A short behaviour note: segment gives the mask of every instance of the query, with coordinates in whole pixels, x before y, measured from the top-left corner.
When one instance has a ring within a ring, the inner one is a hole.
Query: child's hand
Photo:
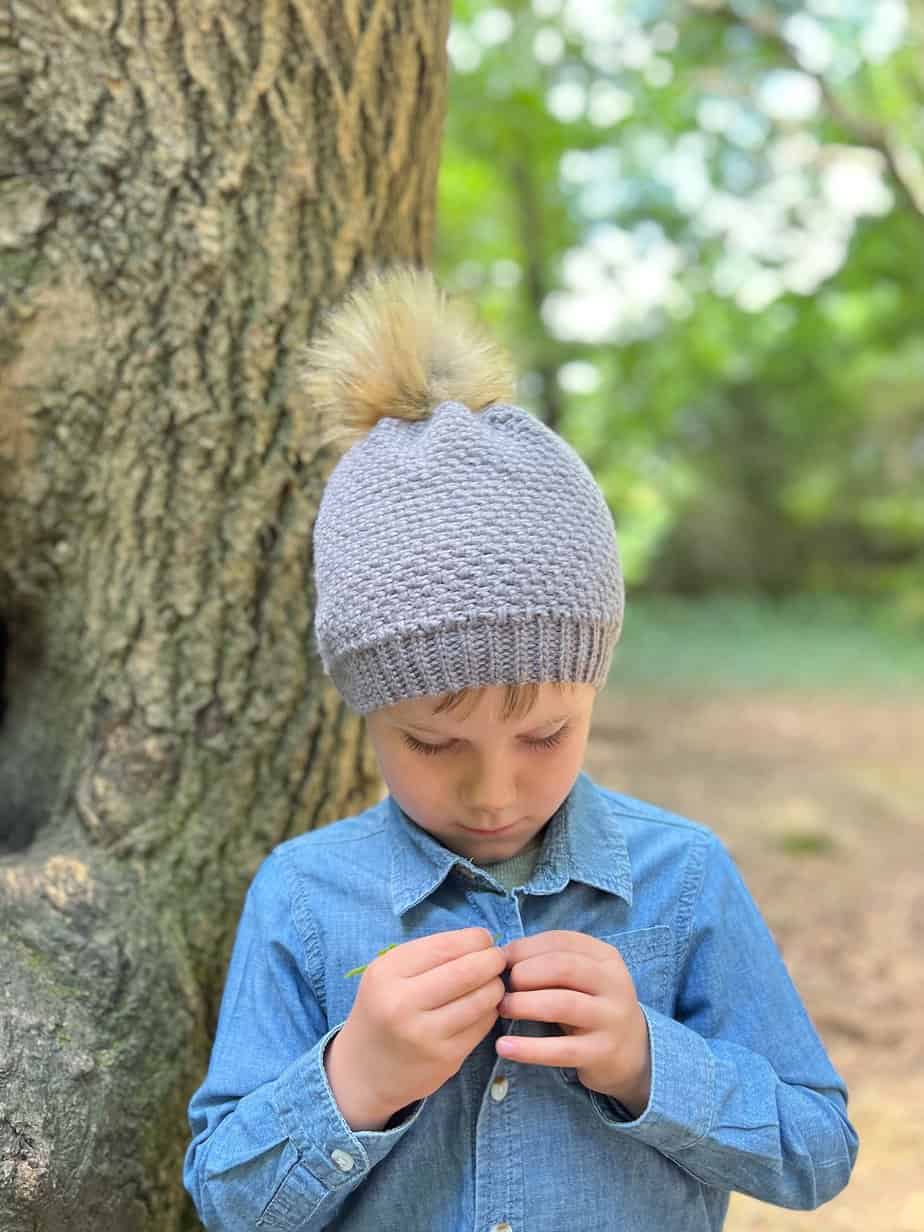
[[[348,978],[360,975],[366,970],[369,964],[367,963],[351,969],[344,974]],[[398,943],[392,943],[377,952],[378,957],[392,949],[396,948]],[[493,943],[497,945],[500,935],[496,933],[493,937]]]
[[[493,1027],[498,1018],[497,1005],[506,990],[501,976],[506,962],[485,928],[470,927],[430,935],[387,948],[366,966],[351,1013],[328,1047],[325,1063],[334,1096],[351,1128],[382,1123],[402,1108],[435,1092],[460,1069],[467,1056]]]
[[[556,930],[514,940],[503,947],[510,969],[509,989],[498,1007],[501,1017],[558,1023],[567,1037],[500,1036],[495,1045],[499,1055],[518,1062],[572,1068],[584,1086],[621,1102],[637,1116],[647,1105],[650,1092],[650,1051],[647,1023],[639,1005],[631,976],[617,948],[595,938],[575,931]]]

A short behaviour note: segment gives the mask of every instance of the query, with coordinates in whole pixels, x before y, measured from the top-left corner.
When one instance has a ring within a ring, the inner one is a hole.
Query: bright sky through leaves
[[[678,45],[678,28],[668,19],[644,21],[641,15],[670,7],[656,4],[615,4],[610,0],[533,0],[532,53],[546,78],[544,101],[550,117],[565,126],[590,126],[600,131],[592,149],[586,143],[563,154],[557,167],[562,191],[584,223],[579,244],[563,254],[561,286],[549,296],[542,312],[548,330],[561,341],[620,342],[651,336],[665,318],[689,312],[693,293],[688,274],[698,263],[697,248],[680,249],[657,225],[643,222],[624,229],[615,220],[636,197],[642,177],[662,186],[679,212],[690,217],[690,237],[700,244],[718,243],[724,253],[712,272],[712,289],[748,312],[761,312],[786,292],[811,295],[843,265],[858,218],[887,213],[894,200],[883,179],[883,158],[874,150],[827,144],[822,148],[805,130],[823,105],[818,73],[837,81],[857,70],[862,58],[877,63],[896,50],[908,26],[904,0],[877,0],[877,4],[814,0],[781,23],[803,69],[774,67],[748,77],[746,90],[731,72],[713,88],[700,91],[695,128],[671,138],[638,122],[648,91],[665,89],[673,79],[672,53]],[[516,19],[503,7],[480,7],[470,22],[454,21],[448,45],[454,72],[474,72],[486,55],[517,42]],[[636,122],[629,136],[619,126],[634,115]]]

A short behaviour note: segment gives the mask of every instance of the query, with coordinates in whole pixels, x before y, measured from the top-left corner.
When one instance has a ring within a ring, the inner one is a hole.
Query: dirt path
[[[859,1159],[848,1189],[816,1213],[790,1212],[735,1195],[727,1232],[924,1232],[924,827],[924,701],[858,701],[798,694],[727,693],[711,701],[691,695],[600,696],[585,768],[602,785],[646,799],[708,825],[727,843],[781,948],[795,982],[837,1068],[849,1083],[851,1117],[862,1139]]]

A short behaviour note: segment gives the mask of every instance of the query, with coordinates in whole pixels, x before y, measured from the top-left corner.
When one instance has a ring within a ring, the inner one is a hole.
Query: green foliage
[[[571,441],[593,469],[614,511],[628,580],[660,590],[836,591],[885,596],[914,620],[924,607],[924,352],[919,325],[924,290],[924,61],[915,30],[888,29],[894,6],[838,6],[830,18],[803,4],[685,4],[651,0],[612,4],[467,0],[454,6],[450,100],[441,176],[437,270],[447,287],[470,294],[513,352],[522,376],[520,399]]]
[[[828,856],[838,851],[838,845],[832,836],[821,832],[804,830],[795,830],[782,835],[779,840],[779,846],[788,854],[798,857]]]

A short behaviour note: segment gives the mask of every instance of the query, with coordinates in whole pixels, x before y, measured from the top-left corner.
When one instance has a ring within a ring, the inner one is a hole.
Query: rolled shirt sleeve
[[[418,1101],[399,1124],[387,1130],[354,1132],[344,1120],[330,1087],[324,1065],[324,1049],[344,1024],[328,1025],[306,974],[311,972],[313,956],[293,927],[284,870],[272,854],[261,866],[248,890],[230,961],[207,1076],[188,1104],[192,1137],[184,1161],[183,1180],[205,1228],[227,1232],[259,1228],[318,1232],[334,1220],[341,1205],[417,1120],[426,1101]]]
[[[848,1182],[858,1151],[858,1136],[847,1116],[847,1088],[830,1060],[793,984],[777,946],[741,876],[720,839],[711,836],[687,945],[681,957],[676,1008],[673,1018],[642,1004],[648,1027],[652,1062],[650,1103],[635,1120],[618,1102],[591,1091],[593,1109],[616,1133],[631,1134],[655,1148],[704,1183],[794,1209],[813,1209],[837,1195]]]

